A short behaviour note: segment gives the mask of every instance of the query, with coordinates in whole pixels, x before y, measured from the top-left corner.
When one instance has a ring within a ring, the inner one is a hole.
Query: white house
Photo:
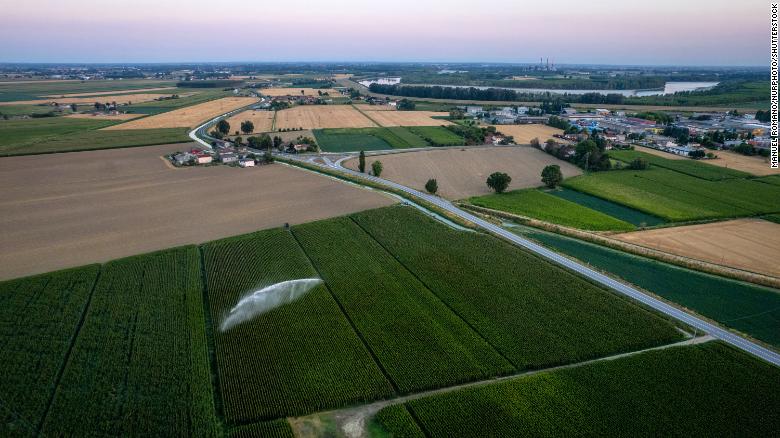
[[[254,167],[255,163],[254,159],[248,158],[244,158],[239,160],[239,165],[244,168],[249,167]]]

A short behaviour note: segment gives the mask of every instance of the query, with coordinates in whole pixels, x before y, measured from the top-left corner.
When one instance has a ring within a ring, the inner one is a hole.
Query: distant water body
[[[483,90],[491,88],[495,88],[513,90],[519,93],[541,93],[581,95],[586,93],[613,94],[620,94],[627,97],[637,97],[648,96],[671,95],[679,92],[694,91],[701,91],[711,89],[716,86],[719,82],[667,82],[663,89],[635,90],[609,90],[563,89],[525,88],[479,86],[447,85],[419,84],[409,84],[420,86],[437,86],[455,88],[475,88]],[[401,78],[381,78],[383,79],[367,80],[359,82],[365,86],[375,83],[386,85],[391,85],[400,83]]]

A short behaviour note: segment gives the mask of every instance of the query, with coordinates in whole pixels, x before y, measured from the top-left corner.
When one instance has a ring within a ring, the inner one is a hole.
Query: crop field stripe
[[[374,362],[381,371],[385,378],[392,386],[395,393],[399,393],[400,391],[396,382],[392,379],[387,371],[377,357],[375,353],[362,334],[356,327],[354,322],[346,312],[342,302],[339,299],[333,292],[326,281],[322,284],[336,303],[342,314],[348,322],[352,330],[360,340],[371,356]],[[290,231],[290,233],[309,262],[311,266],[317,274],[318,278],[323,279],[323,277],[321,273],[294,232]]]
[[[679,190],[696,196],[700,196],[705,197],[713,201],[725,204],[736,209],[749,210],[749,208],[743,205],[738,205],[733,203],[732,198],[727,197],[717,198],[710,196],[705,193],[700,193],[692,191],[684,186],[680,187],[671,185],[662,181],[656,180],[642,176],[640,173],[640,178],[660,184],[670,188],[674,190]],[[706,181],[716,183],[723,182],[727,181],[712,181],[704,180]],[[760,212],[753,211],[753,214],[760,213]],[[780,211],[779,207],[776,211]]]
[[[54,388],[50,395],[46,408],[36,428],[36,435],[40,436],[44,425],[54,402],[56,394],[60,386],[61,381],[75,345],[78,337],[84,324],[87,314],[91,304],[94,293],[102,272],[102,265],[96,275],[93,281],[87,301],[82,311],[76,330],[71,338],[68,350],[56,377]]]
[[[350,220],[363,230],[367,235],[397,261],[403,268],[426,288],[431,294],[434,297],[446,307],[488,345],[489,345],[494,352],[499,355],[513,367],[515,372],[518,371],[518,366],[494,345],[478,330],[455,309],[442,299],[433,289],[429,287],[423,279],[419,277],[417,273],[413,271],[395,254],[391,251],[370,232],[351,216],[349,216]]]
[[[202,288],[204,320],[210,376],[210,380],[214,404],[215,413],[221,424],[224,424],[225,417],[224,408],[224,400],[222,396],[216,359],[215,342],[213,332],[211,305],[208,296],[208,279],[206,273],[206,267],[202,245],[197,246]]]
[[[382,126],[375,120],[367,114],[368,113],[364,111],[359,108],[353,104],[350,105],[356,110],[362,114],[367,118],[373,123],[377,126]]]

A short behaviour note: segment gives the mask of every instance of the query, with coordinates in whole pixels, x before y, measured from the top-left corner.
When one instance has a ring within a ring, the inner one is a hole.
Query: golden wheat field
[[[192,127],[219,115],[253,103],[258,101],[256,98],[248,97],[227,97],[223,98],[163,113],[104,128],[104,130],[154,129],[161,128]]]
[[[528,144],[532,139],[537,138],[542,143],[551,138],[560,143],[568,143],[567,141],[552,137],[555,134],[563,134],[562,130],[545,125],[537,124],[525,124],[523,125],[495,125],[496,129],[500,132],[505,135],[513,136],[516,144]]]
[[[319,96],[319,92],[328,93],[330,97],[335,97],[341,95],[336,89],[321,89],[307,88],[270,88],[257,90],[263,95],[272,97],[289,96]]]
[[[252,110],[245,111],[228,118],[227,120],[230,125],[230,132],[240,131],[241,123],[245,121],[251,121],[255,127],[252,133],[259,133],[272,131],[273,127],[274,111]]]
[[[371,111],[370,114],[371,119],[381,126],[385,127],[402,126],[432,126],[451,125],[452,123],[445,120],[431,118],[435,116],[448,116],[449,114],[445,112],[419,111]]]
[[[278,111],[276,117],[276,129],[295,129],[299,128],[308,129],[335,128],[349,128],[376,127],[374,123],[359,111],[352,107],[347,105],[306,105]]]

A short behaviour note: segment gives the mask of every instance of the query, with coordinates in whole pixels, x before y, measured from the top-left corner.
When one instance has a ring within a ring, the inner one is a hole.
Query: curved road
[[[325,160],[325,165],[293,155],[285,155],[285,157],[311,165],[338,170],[353,176],[391,187],[431,203],[448,212],[475,224],[484,230],[567,268],[667,315],[774,365],[780,367],[780,354],[686,312],[628,285],[615,280],[578,262],[572,260],[456,207],[447,200],[418,191],[394,182],[352,170],[342,166],[342,162],[352,156],[342,158],[334,163],[330,160]],[[235,111],[213,119],[190,132],[190,136],[197,139],[198,134],[210,123],[214,123],[224,116],[232,115]]]

